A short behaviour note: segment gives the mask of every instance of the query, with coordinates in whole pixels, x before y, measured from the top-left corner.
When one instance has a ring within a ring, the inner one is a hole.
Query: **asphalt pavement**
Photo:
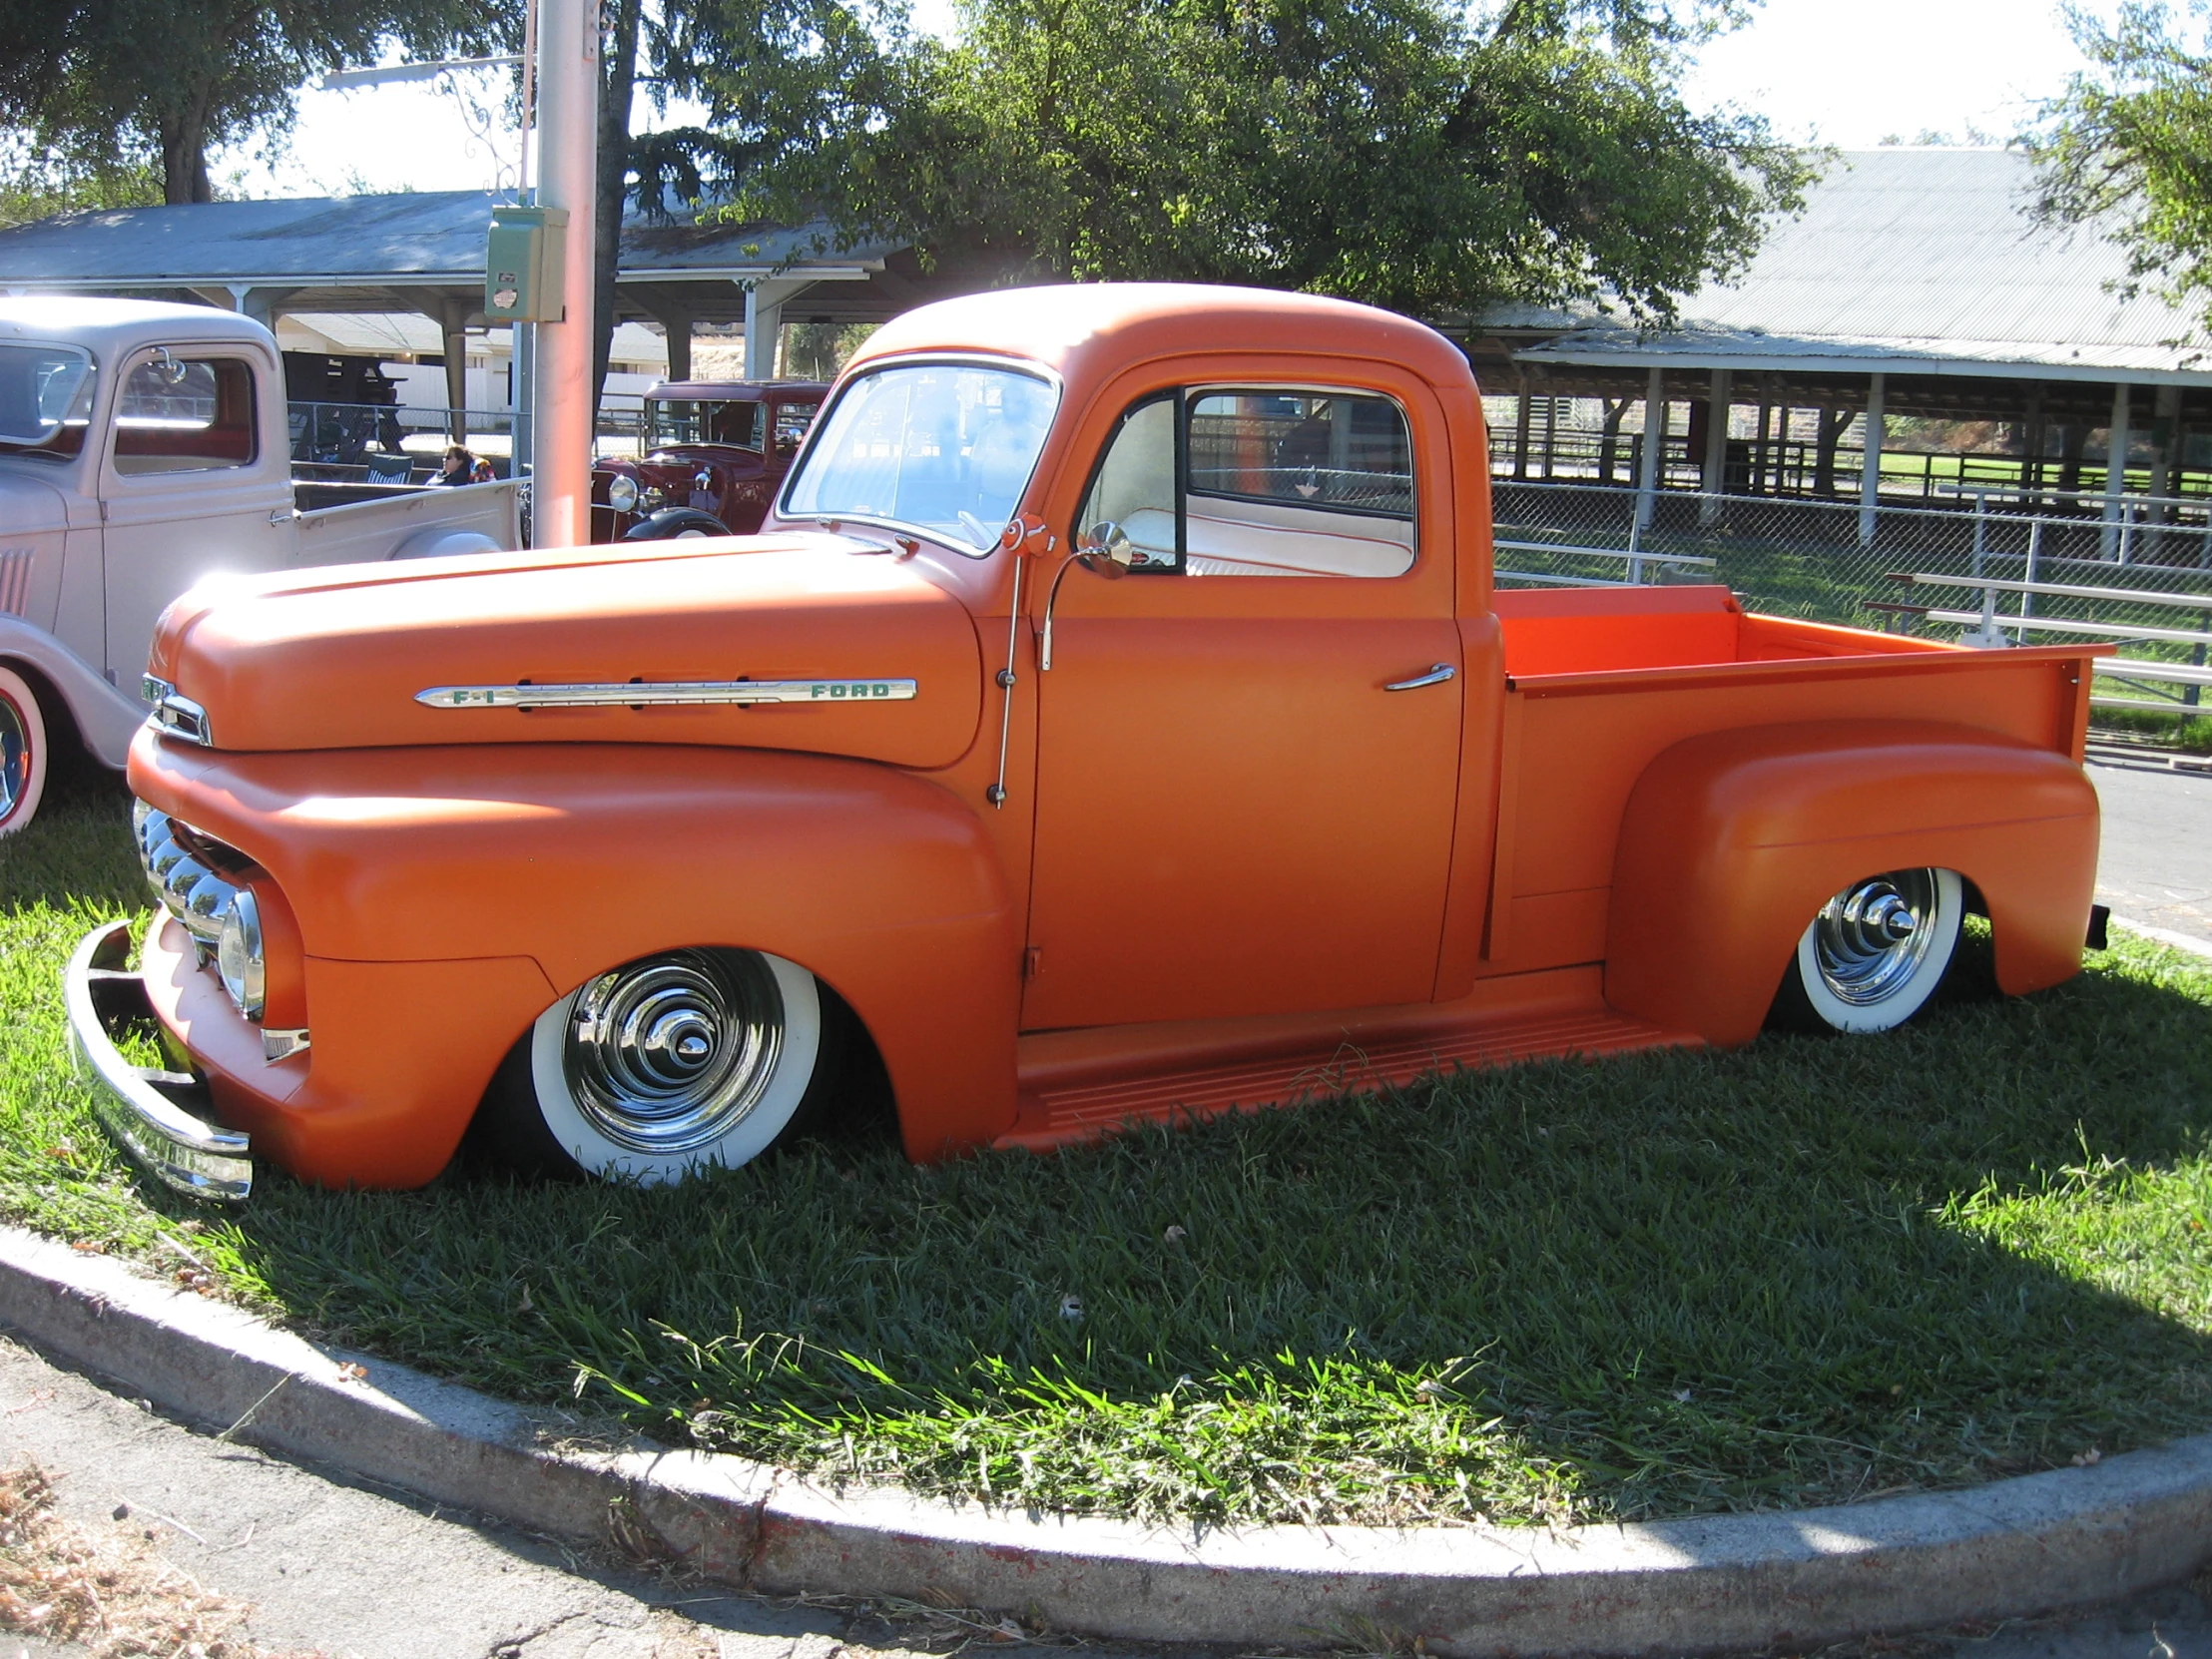
[[[2118,917],[2212,942],[2212,772],[2173,770],[2157,757],[2100,754],[2088,767],[2103,807],[2098,896]]]
[[[164,1558],[207,1589],[252,1604],[248,1633],[266,1649],[346,1659],[902,1659],[967,1643],[1010,1649],[1017,1644],[948,1613],[855,1604],[810,1606],[746,1597],[427,1505],[405,1494],[285,1460],[179,1421],[0,1338],[0,1464],[32,1458],[59,1479],[60,1513],[84,1528],[139,1527]],[[2091,765],[2106,815],[2098,896],[2120,916],[2174,933],[2212,941],[2212,776],[2180,773],[2128,759]],[[2073,1618],[1885,1639],[1826,1651],[1835,1659],[1888,1654],[2025,1659],[2212,1659],[2212,1612],[2197,1587],[2177,1587]],[[0,1635],[0,1659],[72,1659],[85,1650]],[[1165,1659],[1164,1655],[1077,1642],[1087,1659]]]

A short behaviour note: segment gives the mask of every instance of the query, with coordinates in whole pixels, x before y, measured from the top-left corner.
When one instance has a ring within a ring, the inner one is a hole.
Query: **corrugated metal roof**
[[[1775,222],[1749,270],[1733,283],[1708,286],[1683,302],[1679,328],[1642,334],[1618,324],[1597,323],[1515,355],[1537,362],[1725,366],[2212,382],[2212,340],[2198,321],[2149,288],[2130,294],[2126,253],[2097,227],[2049,227],[2034,219],[2035,167],[2022,151],[1900,148],[1844,153],[1810,192],[1803,215]]]
[[[286,312],[275,325],[280,343],[286,350],[321,350],[339,354],[434,355],[444,351],[443,334],[438,323],[418,312],[337,313],[327,312]],[[623,321],[613,329],[610,362],[635,371],[665,373],[668,349],[664,336],[641,324]],[[512,354],[512,329],[502,326],[468,331],[470,353],[502,358]]]
[[[471,191],[236,202],[66,214],[0,231],[0,283],[84,287],[163,284],[382,282],[481,282],[490,210],[505,199],[492,193]],[[623,278],[665,279],[741,273],[764,276],[790,266],[878,267],[889,247],[817,252],[817,231],[754,225],[656,225],[632,220],[624,226],[620,264]]]

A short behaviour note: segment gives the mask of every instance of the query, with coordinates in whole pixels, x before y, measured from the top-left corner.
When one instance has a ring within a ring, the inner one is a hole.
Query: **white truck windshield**
[[[989,550],[1016,507],[1041,450],[1057,403],[1058,389],[1040,377],[1019,371],[963,363],[889,366],[850,381],[831,407],[787,490],[784,511],[788,516],[866,519],[912,526],[980,554]]]
[[[81,451],[91,411],[94,371],[89,353],[68,344],[0,344],[0,453],[36,454],[56,458],[72,457]]]

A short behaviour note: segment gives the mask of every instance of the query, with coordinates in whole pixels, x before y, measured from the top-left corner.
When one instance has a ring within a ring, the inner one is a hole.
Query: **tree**
[[[0,118],[26,131],[36,147],[123,168],[158,161],[165,203],[212,201],[209,150],[252,134],[280,135],[292,121],[298,89],[318,73],[344,63],[368,61],[388,41],[427,57],[455,48],[484,49],[518,35],[516,0],[0,0],[0,38],[12,43],[0,60]]]
[[[2071,32],[2093,67],[2072,77],[2065,94],[2047,109],[2048,125],[2033,147],[2042,167],[2041,207],[2053,219],[2104,222],[2128,250],[2137,278],[2157,276],[2171,297],[2212,320],[2212,2],[2191,0],[2181,16],[2164,0],[2127,0],[2109,25],[2083,10],[2068,10]]]
[[[1512,0],[1471,18],[1446,0],[971,0],[957,44],[918,43],[875,93],[876,123],[764,157],[753,191],[759,207],[828,212],[847,238],[892,234],[932,248],[988,249],[1031,276],[1085,278],[1181,277],[1329,291],[1431,315],[1507,298],[1544,302],[1596,299],[1639,317],[1668,317],[1679,294],[1749,259],[1767,214],[1797,205],[1809,168],[1752,116],[1690,112],[1678,80],[1695,43],[1740,18],[1740,6],[1663,0]]]
[[[626,206],[635,201],[651,216],[724,209],[745,199],[764,170],[780,168],[793,178],[817,176],[822,155],[849,158],[856,144],[882,125],[905,43],[902,13],[861,0],[610,0],[601,90],[595,261],[597,305],[594,387],[603,385],[610,353],[619,230]],[[661,115],[678,102],[704,109],[704,122],[634,133],[635,102],[641,85]]]
[[[150,162],[120,162],[101,157],[74,156],[37,148],[19,135],[0,143],[0,228],[31,222],[64,212],[148,206],[161,201],[161,180]]]

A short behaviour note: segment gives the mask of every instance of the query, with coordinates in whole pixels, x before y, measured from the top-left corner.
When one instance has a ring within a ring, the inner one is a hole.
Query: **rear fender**
[[[1894,869],[1928,865],[1957,870],[1980,889],[1992,923],[1999,986],[2010,995],[2044,988],[2078,972],[2089,914],[2099,839],[2095,790],[2073,761],[1987,732],[1936,724],[1878,722],[1787,725],[1710,733],[1673,746],[1651,762],[1630,796],[1618,845],[1610,906],[1604,994],[1622,1012],[1723,1045],[1747,1042],[1760,1030],[1799,937],[1824,902],[1853,881]]]
[[[149,738],[134,748],[131,775],[136,793],[257,858],[289,898],[310,958],[359,963],[529,957],[561,995],[595,974],[649,953],[690,945],[753,947],[810,968],[848,1001],[877,1044],[893,1085],[906,1151],[920,1159],[987,1142],[1012,1123],[1020,941],[997,858],[972,811],[924,778],[867,763],[768,752],[654,746],[544,745],[216,756]],[[452,1089],[424,1108],[422,1131],[457,1136],[481,1094],[482,1080],[457,1077]],[[320,1057],[331,1020],[374,1021],[377,1011],[347,1000],[312,1005],[308,1015]],[[540,1009],[498,1012],[498,1047],[513,1043]],[[390,1029],[365,1035],[357,1053],[406,1036]]]

